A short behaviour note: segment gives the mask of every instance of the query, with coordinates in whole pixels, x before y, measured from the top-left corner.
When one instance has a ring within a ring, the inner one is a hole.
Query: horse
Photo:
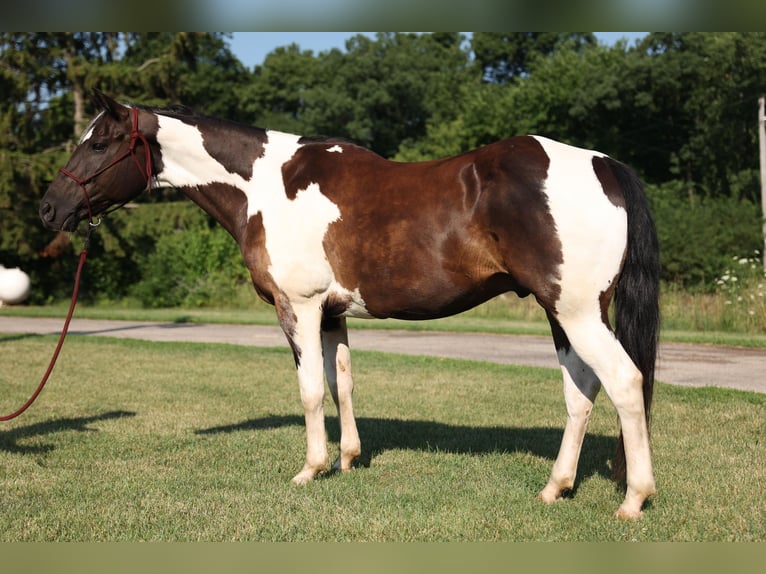
[[[457,314],[508,291],[533,296],[546,313],[562,374],[567,417],[559,452],[538,498],[549,504],[572,492],[586,427],[596,396],[602,386],[616,409],[620,427],[613,470],[626,495],[615,514],[623,519],[642,516],[644,502],[656,492],[650,449],[649,420],[659,329],[659,250],[656,231],[642,184],[635,171],[607,155],[532,135],[513,137],[449,158],[413,163],[393,162],[345,139],[299,136],[204,116],[182,106],[159,108],[120,103],[96,89],[92,96],[99,111],[41,200],[39,215],[46,228],[73,232],[81,222],[123,205],[154,186],[175,187],[218,221],[237,242],[257,294],[273,307],[293,354],[305,418],[306,462],[292,480],[300,486],[327,472],[351,470],[362,449],[352,404],[353,384],[346,318],[350,317],[425,320]],[[324,424],[325,377],[340,418],[340,455],[330,467]],[[611,327],[609,309],[613,299],[615,327]]]

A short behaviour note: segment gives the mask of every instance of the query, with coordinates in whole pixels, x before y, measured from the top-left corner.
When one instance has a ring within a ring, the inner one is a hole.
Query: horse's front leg
[[[317,301],[310,300],[297,303],[282,301],[276,306],[280,323],[292,348],[297,369],[301,400],[304,410],[307,444],[306,459],[303,469],[291,480],[296,484],[306,484],[318,474],[326,470],[329,462],[325,433],[323,405],[324,395],[323,358],[320,330],[321,318],[321,306]]]
[[[340,455],[333,465],[334,470],[346,471],[351,470],[353,462],[361,453],[361,445],[356,425],[352,403],[353,385],[346,321],[345,317],[326,319],[322,324],[322,341],[324,357],[325,373],[338,412],[341,433],[340,444]]]

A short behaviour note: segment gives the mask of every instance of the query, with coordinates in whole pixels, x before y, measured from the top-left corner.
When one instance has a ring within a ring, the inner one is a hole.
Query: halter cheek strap
[[[90,198],[85,186],[92,181],[99,175],[112,167],[127,157],[130,156],[138,169],[147,180],[147,185],[150,192],[152,177],[151,149],[146,138],[138,129],[138,119],[139,113],[137,108],[131,108],[132,114],[132,129],[130,143],[128,149],[108,164],[85,178],[80,178],[64,168],[60,168],[60,172],[74,181],[81,187],[85,197],[89,220],[89,226],[94,227],[100,225],[100,219],[94,224]],[[139,140],[143,144],[145,157],[145,162],[143,169],[136,155],[136,147]]]

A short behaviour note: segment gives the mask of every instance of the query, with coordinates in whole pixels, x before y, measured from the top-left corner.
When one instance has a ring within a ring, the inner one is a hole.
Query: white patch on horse
[[[622,208],[614,205],[607,197],[595,173],[592,162],[593,157],[604,157],[597,152],[577,148],[541,137],[534,136],[544,149],[550,160],[547,179],[544,188],[550,209],[562,247],[563,264],[559,267],[561,295],[556,305],[558,314],[565,314],[569,311],[580,313],[584,305],[600,315],[598,295],[607,289],[619,270],[627,242],[627,212]]]
[[[348,307],[342,316],[349,317],[370,319],[374,317],[367,310],[366,305],[358,287],[352,291],[347,289],[335,281],[328,292],[339,296],[349,301]]]
[[[337,145],[336,145],[332,147],[331,147],[326,150],[327,152],[338,153],[343,153],[343,149],[341,146]]]
[[[317,183],[311,183],[304,189],[298,191],[294,199],[287,198],[281,167],[292,158],[301,145],[298,136],[269,131],[263,154],[254,164],[252,183],[245,190],[248,199],[247,218],[261,212],[266,240],[266,246],[271,263],[269,272],[280,287],[289,297],[308,298],[328,291],[335,278],[323,248],[322,241],[330,224],[340,218],[340,209],[322,193]]]
[[[96,123],[101,117],[106,112],[101,111],[88,125],[84,131],[78,143],[78,146],[82,144],[92,137],[94,129]]]

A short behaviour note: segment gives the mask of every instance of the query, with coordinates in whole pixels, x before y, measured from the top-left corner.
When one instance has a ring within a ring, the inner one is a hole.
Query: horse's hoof
[[[353,470],[353,459],[352,459],[344,465],[340,456],[334,462],[331,468],[331,472],[349,472]]]
[[[309,483],[313,480],[314,476],[312,472],[303,470],[299,473],[292,479],[292,483],[296,485],[301,486],[305,485]]]
[[[641,518],[643,515],[643,511],[639,509],[638,510],[626,508],[622,506],[615,512],[615,517],[622,520],[633,520]]]
[[[538,499],[547,504],[555,503],[564,499],[563,493],[568,489],[563,489],[559,487],[554,484],[549,483],[538,495]]]

